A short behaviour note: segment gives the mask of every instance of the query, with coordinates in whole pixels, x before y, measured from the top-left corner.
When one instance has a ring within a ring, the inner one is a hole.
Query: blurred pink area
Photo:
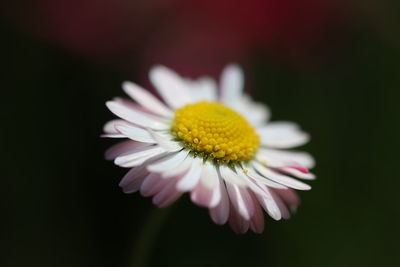
[[[25,17],[25,23],[35,34],[68,51],[102,63],[113,62],[124,65],[126,60],[135,61],[135,66],[140,70],[147,70],[149,66],[159,62],[175,69],[182,74],[194,76],[205,73],[217,74],[226,63],[234,61],[242,62],[256,51],[261,51],[280,60],[301,61],[311,57],[329,43],[332,37],[332,33],[336,26],[340,24],[340,16],[338,12],[338,2],[319,0],[249,0],[245,1],[229,0],[216,1],[212,0],[195,1],[183,0],[161,0],[143,1],[121,0],[38,0]]]

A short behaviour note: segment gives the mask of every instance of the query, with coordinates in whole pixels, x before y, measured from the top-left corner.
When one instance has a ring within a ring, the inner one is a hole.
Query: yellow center
[[[259,146],[259,138],[254,129],[242,116],[233,110],[219,103],[202,101],[194,104],[189,104],[175,111],[175,118],[172,124],[172,132],[177,139],[182,142],[183,146],[189,149],[195,154],[207,159],[226,164],[245,162],[250,160],[254,155]]]

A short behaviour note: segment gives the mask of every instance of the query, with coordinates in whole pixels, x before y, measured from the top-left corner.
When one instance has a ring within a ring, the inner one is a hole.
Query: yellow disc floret
[[[249,161],[254,155],[259,146],[260,140],[253,127],[247,122],[245,118],[233,110],[219,103],[202,101],[194,104],[189,104],[175,111],[175,118],[172,124],[172,132],[178,140],[182,142],[183,146],[190,150],[194,153],[202,156],[206,159],[213,160],[219,163],[224,163],[229,164]]]

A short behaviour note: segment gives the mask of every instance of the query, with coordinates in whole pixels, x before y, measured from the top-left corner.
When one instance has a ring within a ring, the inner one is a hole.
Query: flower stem
[[[132,259],[129,267],[148,267],[150,263],[150,256],[156,242],[157,237],[159,234],[163,224],[168,216],[173,207],[169,207],[167,208],[155,208],[151,210],[145,223],[139,233],[134,245],[134,250]]]

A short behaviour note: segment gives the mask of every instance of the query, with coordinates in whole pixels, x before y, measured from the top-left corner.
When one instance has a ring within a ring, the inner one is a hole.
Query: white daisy
[[[196,80],[185,79],[163,66],[157,66],[151,69],[149,77],[165,104],[146,90],[131,82],[123,82],[123,89],[134,101],[118,98],[106,103],[107,107],[120,118],[109,122],[104,126],[105,137],[128,139],[111,147],[106,153],[106,158],[115,162],[118,166],[131,168],[121,181],[120,185],[125,193],[132,193],[138,191],[144,196],[152,196],[154,204],[162,208],[172,203],[184,193],[189,192],[192,201],[200,206],[207,207],[212,220],[221,225],[227,222],[236,233],[245,233],[249,228],[258,234],[264,230],[264,209],[274,220],[287,219],[300,202],[294,190],[309,190],[310,186],[294,178],[310,180],[316,177],[307,170],[314,166],[314,159],[305,152],[286,150],[306,143],[309,139],[309,135],[303,132],[294,122],[268,122],[270,114],[266,106],[253,102],[249,96],[243,93],[243,73],[237,65],[228,65],[221,75],[219,94],[215,80],[207,77]]]

